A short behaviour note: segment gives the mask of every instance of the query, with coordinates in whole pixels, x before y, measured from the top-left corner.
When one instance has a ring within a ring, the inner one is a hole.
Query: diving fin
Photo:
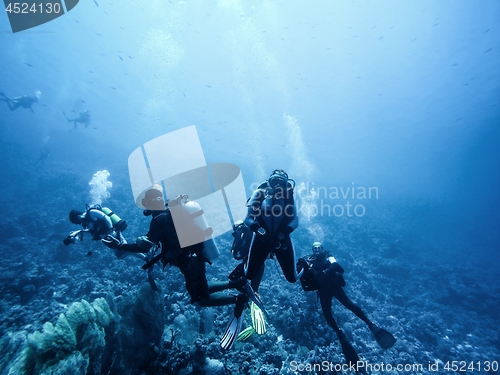
[[[254,303],[259,307],[266,316],[268,316],[268,315],[262,302],[259,297],[254,291],[247,279],[245,283],[242,287],[238,288],[237,289],[244,294]]]
[[[388,349],[392,347],[395,343],[396,342],[396,338],[390,333],[387,330],[380,328],[374,324],[373,323],[370,327],[370,328],[378,344],[384,349]]]
[[[226,328],[224,333],[220,339],[220,343],[222,348],[227,350],[231,349],[240,331],[242,323],[242,319],[241,316],[237,318],[238,317],[233,316]]]
[[[151,287],[155,292],[159,290],[157,285],[156,284],[153,273],[153,268],[149,268],[148,271],[148,281]]]
[[[248,339],[250,337],[256,332],[254,328],[251,325],[244,330],[240,332],[237,338],[237,341],[244,341]]]
[[[346,363],[350,364],[354,363],[355,364],[359,361],[359,357],[356,352],[354,348],[352,346],[348,341],[345,335],[341,330],[338,334],[337,333],[341,345],[342,351],[346,360]]]
[[[248,301],[248,296],[241,294],[236,297],[236,303],[233,315],[227,326],[225,331],[221,337],[220,340],[221,347],[228,350],[231,349],[238,336],[240,332],[243,320],[243,312],[245,305]]]
[[[266,327],[265,318],[262,310],[252,301],[251,306],[251,313],[252,325],[255,332],[260,335],[264,334],[266,331]]]

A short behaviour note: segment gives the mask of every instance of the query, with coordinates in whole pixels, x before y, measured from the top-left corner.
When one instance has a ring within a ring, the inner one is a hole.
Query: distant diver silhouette
[[[23,95],[12,98],[8,96],[1,92],[0,91],[0,96],[3,96],[4,98],[0,98],[1,101],[5,101],[11,111],[13,111],[20,107],[27,109],[28,107],[32,113],[35,113],[32,108],[33,103],[38,102],[41,96],[41,91],[35,91],[33,96]]]
[[[63,112],[63,114],[67,120],[69,122],[73,122],[74,124],[74,128],[78,127],[77,126],[77,123],[81,123],[85,125],[85,127],[88,127],[91,121],[90,111],[86,110],[82,112],[75,118],[71,119],[66,116],[65,112]]]

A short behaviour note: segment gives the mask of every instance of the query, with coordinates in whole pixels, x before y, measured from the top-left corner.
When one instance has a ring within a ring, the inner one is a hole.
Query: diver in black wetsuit
[[[276,256],[285,277],[292,284],[301,277],[296,273],[295,264],[295,255],[290,235],[298,227],[298,219],[294,202],[293,191],[295,183],[283,170],[274,170],[268,180],[262,183],[254,192],[247,202],[248,214],[243,223],[255,234],[250,250],[242,262],[230,275],[230,280],[244,275],[251,283],[253,289],[257,292],[264,270],[264,264],[269,255]]]
[[[396,340],[390,333],[380,328],[373,323],[369,319],[360,307],[353,303],[346,294],[343,288],[346,284],[343,276],[344,270],[329,253],[323,250],[323,245],[319,242],[314,242],[312,246],[313,254],[309,256],[299,259],[297,263],[297,270],[304,270],[301,281],[302,286],[305,291],[312,291],[317,290],[321,305],[322,311],[328,324],[333,328],[337,335],[341,344],[342,350],[347,361],[351,363],[356,363],[359,359],[358,355],[348,341],[344,333],[339,327],[332,314],[332,299],[334,297],[347,308],[353,312],[356,316],[366,323],[374,335],[377,341],[382,348],[387,349],[393,346]]]
[[[257,293],[264,271],[264,265],[269,256],[277,258],[284,275],[288,282],[293,283],[301,277],[297,274],[295,266],[295,254],[290,235],[298,227],[298,219],[294,202],[293,190],[295,183],[284,170],[274,170],[268,179],[259,185],[247,202],[248,212],[244,222],[236,224],[234,230],[235,241],[232,248],[233,256],[237,259],[243,259],[242,263],[237,266],[229,276],[230,281],[243,277],[251,281],[251,287]],[[252,326],[242,331],[238,337],[238,341],[244,341],[255,332],[262,334],[266,332],[265,311],[258,303],[251,303]]]
[[[41,91],[35,91],[34,96],[23,95],[17,97],[11,98],[0,92],[0,95],[4,97],[0,99],[0,100],[6,102],[10,110],[13,111],[20,107],[27,109],[29,108],[33,114],[34,112],[31,106],[36,102],[38,102],[41,96]]]
[[[178,267],[185,279],[186,288],[191,298],[190,303],[197,303],[202,307],[236,304],[235,310],[236,322],[230,321],[229,333],[225,333],[228,339],[220,342],[224,348],[229,349],[233,344],[241,326],[239,321],[245,305],[249,300],[246,294],[241,293],[237,295],[214,294],[214,293],[232,288],[244,291],[244,285],[248,282],[243,278],[222,282],[207,282],[206,275],[205,259],[201,256],[204,244],[200,243],[181,248],[170,210],[164,201],[161,187],[155,186],[146,192],[142,203],[145,208],[144,215],[152,217],[149,230],[146,235],[137,238],[136,244],[120,244],[115,241],[103,241],[109,247],[136,253],[146,253],[154,246],[161,246],[161,253],[156,256],[142,267],[146,270],[161,260],[164,265],[169,264]]]
[[[85,127],[88,127],[91,121],[90,112],[87,110],[85,110],[79,114],[78,117],[71,119],[66,116],[65,112],[63,112],[63,114],[67,120],[69,122],[73,122],[74,124],[74,128],[78,127],[77,126],[77,123],[81,123],[85,125]]]

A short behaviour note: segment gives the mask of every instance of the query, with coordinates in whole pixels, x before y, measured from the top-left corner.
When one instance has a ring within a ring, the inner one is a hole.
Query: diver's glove
[[[322,271],[323,275],[328,276],[332,275],[332,276],[337,274],[337,272],[330,267],[327,268]]]
[[[297,272],[300,272],[302,269],[309,268],[309,266],[307,262],[304,258],[299,258],[297,262],[296,269],[297,267]]]
[[[107,236],[107,237],[101,240],[108,248],[113,249],[118,249],[122,246],[121,245],[120,241],[116,238],[110,235]]]
[[[72,231],[68,236],[68,237],[63,240],[64,245],[68,245],[76,243],[78,239],[81,241],[83,237],[83,231],[81,230],[75,230],[77,231]]]
[[[136,239],[136,245],[143,250],[147,252],[148,251],[154,246],[154,243],[149,240],[147,236],[141,236]]]
[[[63,240],[64,245],[68,246],[68,245],[76,243],[76,239],[70,236],[69,236]]]

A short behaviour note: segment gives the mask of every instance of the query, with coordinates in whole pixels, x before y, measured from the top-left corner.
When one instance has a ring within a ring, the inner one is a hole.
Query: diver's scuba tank
[[[199,204],[193,201],[189,201],[187,195],[180,195],[174,200],[168,201],[168,206],[171,212],[178,238],[182,249],[183,248],[203,242],[203,250],[199,255],[210,263],[220,255],[219,251],[212,236],[213,230],[207,223],[204,213]]]
[[[107,207],[103,207],[102,206],[101,211],[107,215],[111,220],[114,228],[119,231],[123,231],[127,229],[127,224],[125,220],[123,220],[115,213],[110,209]]]

